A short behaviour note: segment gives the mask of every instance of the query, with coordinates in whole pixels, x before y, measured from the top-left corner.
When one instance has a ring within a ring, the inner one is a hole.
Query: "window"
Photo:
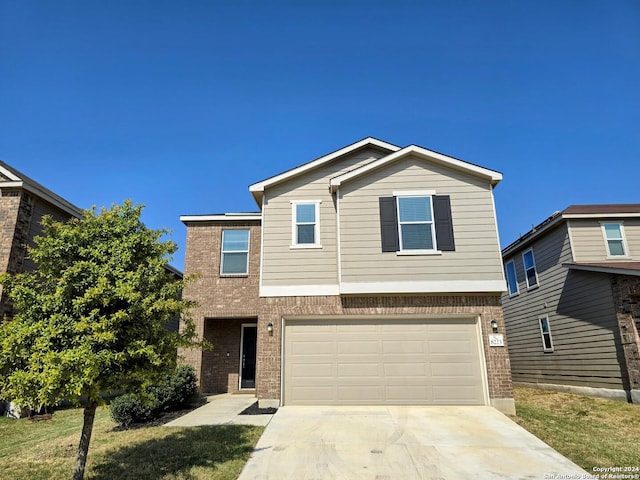
[[[621,223],[602,223],[602,227],[607,247],[608,256],[627,256],[623,232],[623,228]]]
[[[248,275],[248,269],[249,235],[249,230],[223,230],[222,235],[222,246],[221,275]]]
[[[397,202],[400,245],[400,251],[411,250],[417,250],[430,251],[435,250],[434,243],[435,233],[431,201],[431,196],[412,196],[410,197],[398,197]]]
[[[526,280],[528,288],[532,288],[538,285],[538,279],[537,275],[533,250],[529,250],[523,253],[523,260]]]
[[[320,201],[313,201],[311,202],[292,202],[293,229],[292,242],[292,247],[320,247],[319,230],[319,207]]]
[[[455,246],[450,196],[446,195],[435,195],[434,191],[425,190],[423,191],[408,191],[394,192],[394,197],[379,197],[381,242],[382,252],[396,252],[401,255],[430,254],[437,254],[455,251]]]
[[[507,282],[509,294],[511,296],[517,295],[519,293],[518,286],[515,264],[513,260],[507,262],[505,266]]]
[[[547,316],[539,317],[539,322],[542,339],[543,347],[544,352],[554,352],[553,345],[550,329],[549,320]]]

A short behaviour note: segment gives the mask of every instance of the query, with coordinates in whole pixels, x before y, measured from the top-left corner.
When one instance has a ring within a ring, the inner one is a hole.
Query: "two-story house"
[[[640,338],[637,331],[640,326],[640,204],[574,205],[555,213],[502,251],[509,291],[502,295],[514,383],[620,399],[640,403]]]
[[[186,287],[184,296],[200,304],[192,313],[200,334],[214,345],[213,351],[181,351],[186,362],[195,366],[203,392],[247,392],[256,394],[261,406],[298,405],[400,405],[492,405],[505,412],[514,412],[509,356],[506,347],[500,298],[505,288],[492,189],[503,179],[501,173],[413,145],[402,148],[373,138],[368,138],[249,186],[260,212],[181,216],[187,227],[185,274],[199,274],[198,279]],[[489,336],[502,336],[503,342],[490,347]]]

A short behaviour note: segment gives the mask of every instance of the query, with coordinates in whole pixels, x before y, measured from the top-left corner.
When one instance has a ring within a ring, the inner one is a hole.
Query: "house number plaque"
[[[504,339],[503,334],[489,334],[489,345],[492,347],[504,347]]]

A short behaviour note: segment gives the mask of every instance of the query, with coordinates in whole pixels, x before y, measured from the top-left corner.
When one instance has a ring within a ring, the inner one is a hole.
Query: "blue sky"
[[[246,186],[371,135],[399,146],[415,144],[502,172],[505,180],[494,191],[503,247],[555,211],[577,203],[639,203],[640,157],[640,2],[632,0],[609,2],[584,0],[546,1],[287,1],[61,1],[0,0],[0,158],[80,207],[101,206],[129,199],[147,205],[142,218],[152,228],[167,227],[180,248],[172,263],[182,269],[186,229],[179,221],[179,215],[258,210]]]

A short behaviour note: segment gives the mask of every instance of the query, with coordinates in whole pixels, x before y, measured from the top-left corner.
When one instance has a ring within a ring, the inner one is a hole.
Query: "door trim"
[[[246,327],[256,327],[256,344],[257,342],[257,323],[241,323],[241,333],[239,355],[239,360],[238,383],[238,391],[249,390],[255,390],[255,387],[251,388],[242,388],[242,360],[244,352],[243,353],[244,345],[244,335]],[[256,346],[256,353],[257,351],[257,344]],[[254,376],[254,383],[255,381],[255,374]]]

